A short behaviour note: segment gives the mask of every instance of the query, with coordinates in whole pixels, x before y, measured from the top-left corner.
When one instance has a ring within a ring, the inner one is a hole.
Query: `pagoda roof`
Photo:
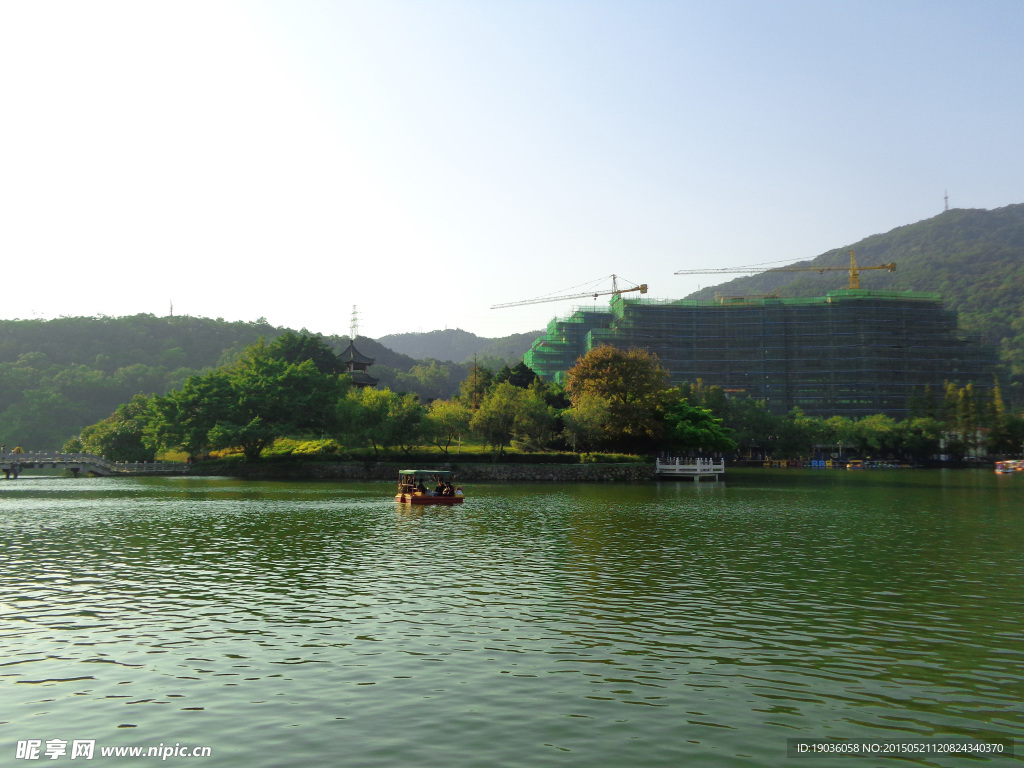
[[[339,359],[343,362],[348,363],[357,363],[371,365],[375,362],[375,359],[367,357],[356,350],[354,346],[354,340],[350,340],[348,347],[338,355]]]
[[[363,371],[355,370],[347,374],[351,377],[354,384],[361,387],[374,387],[379,381],[379,379],[373,377]]]

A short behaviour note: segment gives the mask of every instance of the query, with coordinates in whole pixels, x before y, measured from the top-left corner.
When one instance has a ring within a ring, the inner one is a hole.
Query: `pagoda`
[[[354,384],[361,388],[374,387],[380,380],[367,374],[367,370],[376,360],[367,357],[360,353],[354,346],[354,340],[350,339],[348,347],[337,356],[345,367],[347,372],[352,378]]]

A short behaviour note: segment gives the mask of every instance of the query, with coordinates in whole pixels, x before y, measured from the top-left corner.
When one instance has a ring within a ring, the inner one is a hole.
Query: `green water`
[[[100,745],[211,747],[210,766],[776,766],[785,764],[787,738],[1023,738],[1024,478],[988,472],[732,470],[725,484],[472,485],[461,508],[406,510],[393,504],[391,483],[280,483],[209,479],[96,479],[30,478],[0,482],[2,657],[0,661],[0,762],[14,764],[19,740],[94,740],[100,764]],[[929,756],[901,762],[924,765],[974,765],[968,758]]]

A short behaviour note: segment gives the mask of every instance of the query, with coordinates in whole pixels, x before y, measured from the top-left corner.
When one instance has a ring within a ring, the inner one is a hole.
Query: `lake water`
[[[0,762],[15,764],[18,741],[63,739],[69,746],[56,764],[70,763],[73,740],[95,741],[96,763],[117,763],[98,754],[107,745],[210,747],[213,755],[197,762],[212,766],[609,766],[813,766],[823,760],[787,758],[787,738],[920,739],[947,736],[1007,740],[1024,738],[1024,476],[996,476],[989,471],[730,471],[726,484],[472,485],[462,508],[407,510],[392,503],[392,483],[278,483],[199,478],[76,479],[27,477],[0,483],[2,654],[0,661]],[[931,755],[902,761],[922,765],[976,765],[978,760]]]

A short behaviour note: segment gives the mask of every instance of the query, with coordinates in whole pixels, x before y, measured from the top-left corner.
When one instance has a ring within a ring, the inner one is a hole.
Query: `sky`
[[[991,209],[1024,201],[1023,3],[1018,0],[665,0],[126,0],[0,0],[0,318],[177,314],[269,323],[331,335],[349,334],[355,306],[360,336],[459,328],[490,338],[536,330],[581,304],[606,304],[606,297],[491,309],[492,304],[610,288],[613,273],[622,285],[647,283],[650,298],[678,298],[723,278],[674,275],[676,270],[797,261],[942,213],[948,191],[950,207]]]

